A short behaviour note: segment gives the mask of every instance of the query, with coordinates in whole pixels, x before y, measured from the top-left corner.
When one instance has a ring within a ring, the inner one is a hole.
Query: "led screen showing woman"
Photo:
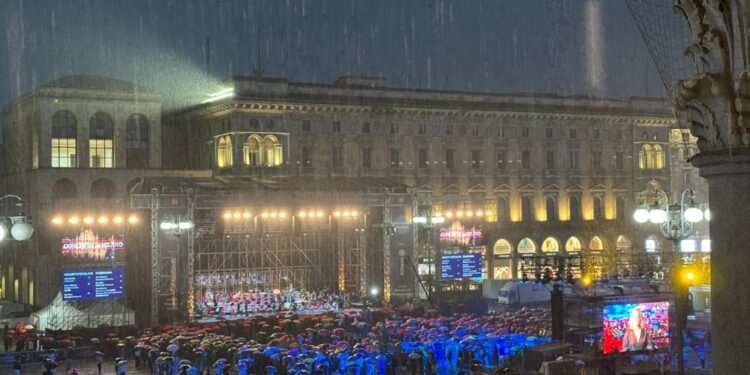
[[[667,350],[669,346],[669,302],[653,302],[649,303],[619,304],[605,306],[603,312],[603,326],[602,347],[603,353],[651,350]]]

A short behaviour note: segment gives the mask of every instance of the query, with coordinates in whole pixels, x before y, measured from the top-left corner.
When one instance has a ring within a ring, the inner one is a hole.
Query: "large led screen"
[[[469,253],[467,254],[446,254],[441,257],[441,279],[481,278],[483,274],[482,263],[482,253]]]
[[[88,229],[73,237],[63,237],[61,240],[61,253],[67,259],[90,262],[101,261],[110,261],[121,260],[124,254],[125,246],[125,236],[122,234],[114,234],[100,235]]]
[[[89,301],[97,299],[111,299],[124,297],[124,269],[120,267],[105,269],[71,270],[63,271],[63,290],[62,295],[64,301]]]
[[[650,302],[646,303],[616,304],[604,306],[603,311],[603,323],[602,350],[604,354],[616,352],[623,352],[647,350],[668,350],[670,345],[669,338],[669,302]]]

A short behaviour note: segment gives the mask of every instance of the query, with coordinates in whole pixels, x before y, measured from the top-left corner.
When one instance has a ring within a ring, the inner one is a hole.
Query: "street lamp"
[[[33,227],[30,222],[32,221],[23,213],[23,201],[18,195],[6,195],[1,197],[0,196],[0,201],[7,199],[15,199],[19,202],[15,204],[18,208],[18,212],[16,216],[13,216],[0,218],[0,241],[6,238],[8,233],[7,224],[8,220],[11,226],[10,231],[11,237],[17,241],[25,241],[30,239],[33,234]]]
[[[633,215],[636,222],[643,224],[647,222],[658,224],[663,236],[673,242],[674,251],[678,253],[678,259],[673,266],[673,287],[675,291],[675,321],[678,370],[677,374],[684,374],[683,332],[686,325],[689,306],[689,288],[695,277],[694,273],[688,272],[681,275],[678,271],[684,269],[684,260],[679,256],[680,242],[691,234],[693,230],[693,225],[705,219],[710,221],[710,212],[708,208],[701,210],[694,202],[695,194],[692,189],[687,189],[682,192],[680,202],[669,204],[669,195],[661,189],[643,191],[642,196],[644,200],[652,197],[654,204],[650,207],[644,205],[638,206]],[[663,205],[659,203],[663,200]]]

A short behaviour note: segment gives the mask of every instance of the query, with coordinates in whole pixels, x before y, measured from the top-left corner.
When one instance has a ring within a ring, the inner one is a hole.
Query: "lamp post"
[[[432,301],[433,291],[433,273],[432,275],[433,266],[437,264],[433,257],[432,234],[432,229],[434,228],[434,224],[442,224],[446,219],[442,216],[417,216],[412,219],[413,224],[422,225],[427,231],[427,244],[429,264],[428,265],[428,300]],[[419,275],[415,276],[419,278]]]
[[[685,266],[680,251],[680,241],[688,237],[693,231],[693,225],[705,219],[710,221],[710,212],[707,208],[704,212],[694,202],[695,194],[692,189],[687,189],[682,192],[679,204],[675,202],[670,204],[668,194],[660,189],[644,191],[641,195],[643,202],[633,213],[634,220],[641,224],[651,223],[659,225],[662,235],[673,242],[673,248],[677,256],[677,261],[671,261],[673,269],[671,275],[673,279],[673,286],[675,293],[676,337],[678,374],[684,374],[683,332],[686,325],[689,306],[689,287],[695,277],[691,272],[684,273],[680,272]],[[652,205],[648,206],[649,200],[653,201]]]
[[[8,233],[7,222],[11,224],[10,231],[11,237],[17,241],[25,241],[30,239],[33,234],[33,228],[28,217],[23,214],[23,201],[19,196],[10,194],[0,197],[0,201],[8,199],[14,199],[18,201],[16,204],[18,211],[15,216],[5,217],[0,218],[0,241],[6,238]]]

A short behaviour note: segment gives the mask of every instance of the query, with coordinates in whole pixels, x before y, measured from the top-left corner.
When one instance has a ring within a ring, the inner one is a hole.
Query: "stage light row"
[[[463,211],[458,209],[457,211],[453,211],[439,212],[434,215],[440,217],[452,218],[454,217],[458,218],[465,217],[476,217],[481,218],[485,216],[490,216],[492,211],[474,210],[467,210]]]
[[[140,223],[140,219],[138,215],[132,214],[127,215],[123,214],[117,214],[111,215],[103,214],[99,215],[93,214],[87,214],[83,215],[69,215],[71,216],[56,215],[51,219],[51,223],[55,226],[74,225],[100,225],[104,226],[111,225],[115,225],[115,226],[128,224],[132,225]]]
[[[285,219],[289,215],[284,211],[264,211],[258,214],[255,214],[249,211],[241,211],[225,211],[221,216],[227,221],[238,221],[251,220],[256,218],[265,219]],[[321,210],[302,210],[297,212],[294,216],[301,219],[321,219],[327,216],[325,212]],[[359,212],[355,210],[345,210],[341,211],[335,211],[330,214],[336,218],[351,219],[359,217]]]

